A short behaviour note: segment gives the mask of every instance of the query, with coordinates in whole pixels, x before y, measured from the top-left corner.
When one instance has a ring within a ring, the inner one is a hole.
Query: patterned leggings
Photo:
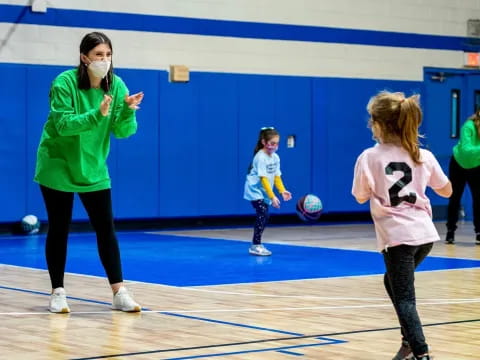
[[[384,285],[393,304],[400,323],[403,339],[408,341],[412,350],[415,355],[420,355],[428,352],[428,345],[426,344],[421,322],[418,315],[416,307],[416,300],[414,284],[414,272],[416,268],[426,257],[433,247],[433,242],[418,246],[414,246],[402,245],[388,248],[388,251],[382,251],[386,268],[386,272],[384,276]]]
[[[259,200],[251,201],[252,205],[256,211],[256,217],[254,227],[253,239],[252,242],[256,245],[261,244],[261,238],[264,230],[269,218],[269,205],[265,203],[264,199]]]

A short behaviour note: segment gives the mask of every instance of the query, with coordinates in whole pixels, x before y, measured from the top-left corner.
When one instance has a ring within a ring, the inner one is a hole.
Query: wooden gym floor
[[[98,259],[93,234],[71,234],[65,284],[72,312],[66,315],[48,313],[49,281],[43,258],[44,235],[25,237],[1,236],[0,273],[0,359],[132,359],[197,359],[266,360],[311,359],[374,360],[391,359],[400,346],[400,334],[396,317],[383,287],[383,264],[381,255],[375,251],[373,225],[369,224],[267,227],[263,241],[274,254],[266,258],[250,256],[247,251],[251,234],[251,228],[118,233],[126,277],[129,289],[144,308],[143,313],[129,314],[110,310],[111,294]],[[435,359],[461,360],[480,359],[480,246],[474,244],[472,223],[464,223],[457,232],[457,242],[453,246],[438,242],[416,277],[417,301],[427,340]],[[438,229],[443,239],[445,225],[438,223]]]

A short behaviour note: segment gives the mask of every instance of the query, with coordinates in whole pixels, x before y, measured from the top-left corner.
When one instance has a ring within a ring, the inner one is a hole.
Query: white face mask
[[[104,78],[107,74],[109,70],[111,65],[111,61],[103,60],[105,61],[98,60],[96,60],[91,62],[88,66],[94,76],[101,78]]]

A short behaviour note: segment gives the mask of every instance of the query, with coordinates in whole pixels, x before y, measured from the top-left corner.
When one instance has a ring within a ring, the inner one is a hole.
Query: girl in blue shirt
[[[271,189],[275,186],[285,202],[292,198],[291,193],[285,189],[281,178],[280,159],[276,152],[278,148],[280,137],[279,133],[271,127],[261,129],[254,152],[254,157],[246,179],[244,193],[244,199],[250,201],[256,212],[256,217],[252,244],[248,252],[253,255],[264,256],[268,256],[272,253],[262,245],[261,240],[262,235],[269,217],[269,204],[276,208],[280,208],[280,201]]]

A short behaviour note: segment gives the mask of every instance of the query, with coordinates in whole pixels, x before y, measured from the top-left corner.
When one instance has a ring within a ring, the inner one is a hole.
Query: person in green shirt
[[[449,175],[453,188],[453,192],[448,204],[446,243],[451,244],[455,243],[455,231],[457,228],[461,199],[466,184],[468,184],[472,195],[473,211],[473,222],[476,235],[475,243],[480,246],[480,133],[480,109],[467,120],[461,128],[460,139],[453,149],[453,154],[449,166]]]
[[[140,305],[135,302],[124,286],[119,247],[115,232],[111,196],[111,183],[106,162],[110,148],[110,133],[117,138],[125,138],[135,134],[137,129],[136,112],[144,96],[142,92],[131,95],[122,79],[113,73],[111,40],[104,34],[99,32],[93,32],[84,36],[80,44],[80,62],[77,68],[62,72],[54,79],[49,92],[50,111],[42,133],[38,150],[34,181],[39,183],[47,212],[49,225],[46,241],[46,260],[52,287],[52,293],[49,304],[49,311],[56,313],[66,313],[70,312],[64,287],[64,276],[69,228],[72,216],[74,193],[78,193],[96,234],[99,255],[113,292],[113,309],[130,312],[142,311]]]

